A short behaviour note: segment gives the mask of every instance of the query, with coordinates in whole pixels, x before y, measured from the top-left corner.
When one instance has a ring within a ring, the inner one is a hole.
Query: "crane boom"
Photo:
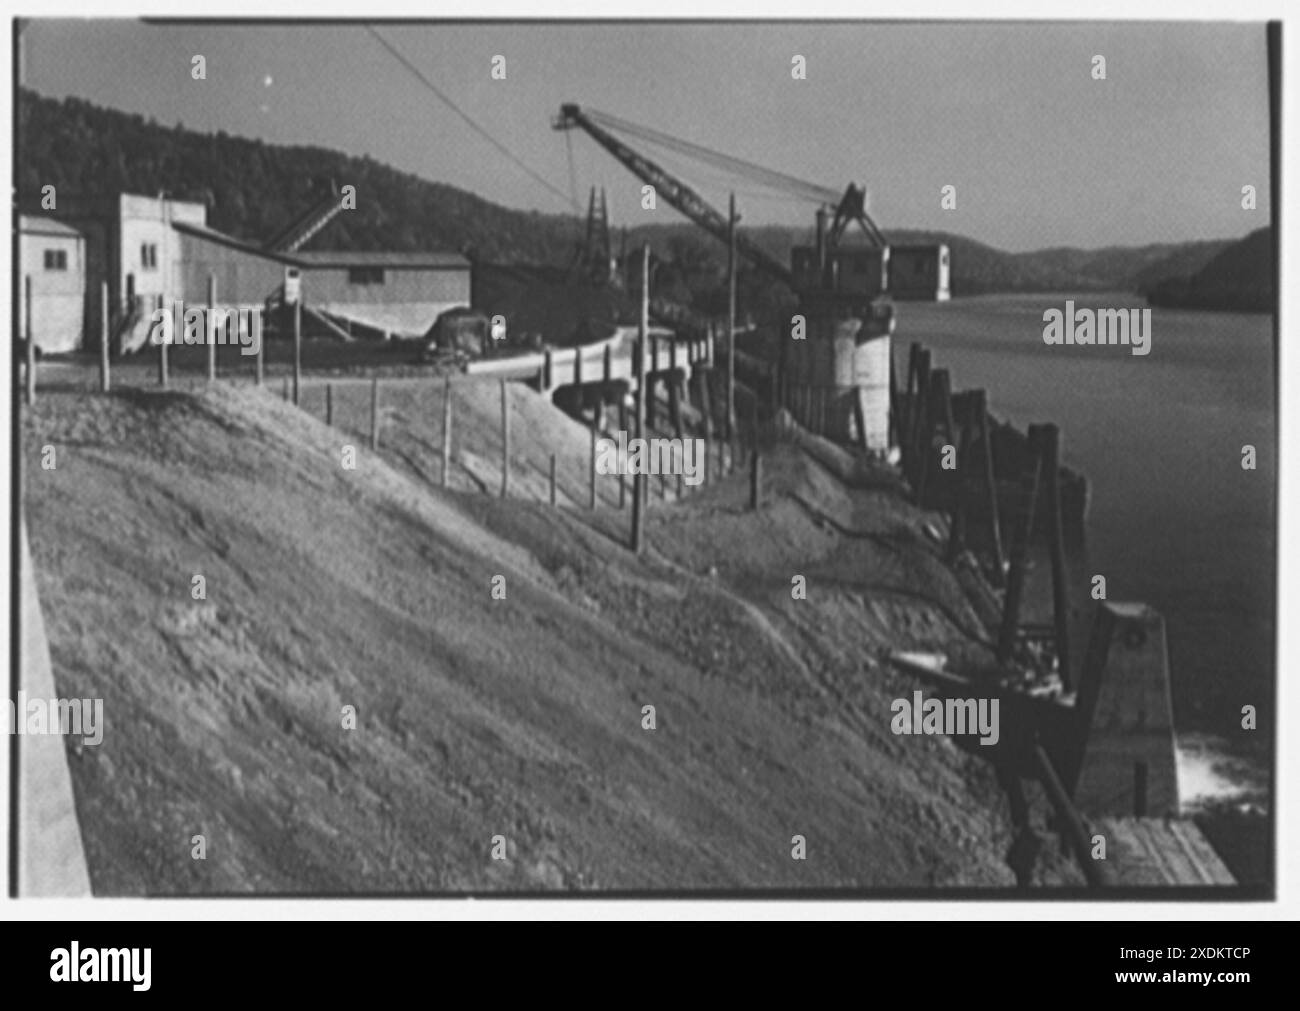
[[[703,229],[724,243],[728,241],[729,224],[727,216],[715,209],[692,188],[656,163],[633,149],[594,122],[575,104],[563,104],[559,116],[552,122],[556,130],[582,129],[641,180],[649,185],[673,207]],[[758,267],[794,289],[793,272],[737,232],[735,236],[736,251]]]

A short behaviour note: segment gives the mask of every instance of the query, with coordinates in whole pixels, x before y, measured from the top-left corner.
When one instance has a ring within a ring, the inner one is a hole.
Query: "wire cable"
[[[570,197],[535,171],[477,123],[431,81],[396,48],[370,25],[362,26],[408,71],[469,126],[509,160],[537,182],[566,203],[570,203]]]

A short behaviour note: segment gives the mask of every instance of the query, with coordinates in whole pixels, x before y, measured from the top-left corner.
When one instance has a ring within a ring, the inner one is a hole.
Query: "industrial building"
[[[456,253],[305,252],[296,248],[318,233],[338,211],[337,199],[327,196],[265,245],[232,236],[208,227],[206,205],[168,198],[123,194],[105,199],[81,200],[60,198],[59,217],[85,236],[83,315],[91,346],[97,343],[100,324],[100,284],[109,281],[112,350],[119,353],[139,349],[148,337],[150,315],[160,300],[206,304],[210,277],[215,280],[218,303],[230,309],[267,307],[301,298],[304,309],[337,333],[363,332],[392,336],[423,336],[444,309],[471,304],[471,263]]]
[[[74,350],[80,345],[84,323],[84,302],[86,257],[84,236],[73,227],[50,218],[20,214],[19,225],[20,236],[19,263],[24,279],[19,294],[23,335],[32,338],[43,353],[56,353]],[[25,279],[30,279],[31,306],[26,305],[28,286]],[[26,333],[29,320],[31,333]]]
[[[932,245],[891,245],[888,266],[890,295],[897,300],[947,301],[951,298],[950,285],[950,262],[949,247],[945,244]]]

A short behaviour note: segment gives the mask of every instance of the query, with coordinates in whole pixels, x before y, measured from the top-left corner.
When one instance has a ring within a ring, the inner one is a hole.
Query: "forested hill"
[[[152,194],[164,189],[178,199],[206,202],[210,226],[241,238],[260,240],[275,234],[318,199],[330,182],[355,185],[360,196],[355,210],[337,217],[308,248],[390,251],[471,248],[484,259],[540,263],[566,263],[578,232],[574,217],[509,210],[458,188],[426,180],[375,161],[324,148],[273,145],[220,132],[207,135],[71,98],[53,101],[24,89],[19,100],[20,153],[17,180],[21,206],[37,210],[42,185],[53,184],[59,193],[93,196],[128,192]]]
[[[1272,229],[1267,227],[1253,232],[1238,242],[1230,245],[1198,270],[1160,279],[1143,290],[1152,304],[1192,308],[1255,311],[1275,311],[1276,305],[1274,286],[1274,247]]]
[[[324,148],[274,145],[224,133],[204,134],[72,98],[57,101],[24,89],[19,96],[18,190],[21,208],[39,213],[40,188],[53,183],[59,193],[89,196],[167,191],[175,197],[207,203],[210,226],[254,242],[272,236],[316,201],[330,182],[355,185],[360,198],[355,210],[335,218],[306,248],[405,251],[444,249],[464,251],[483,261],[564,268],[571,260],[581,227],[575,216],[511,210],[453,186],[427,180],[363,157]],[[956,295],[996,292],[1149,289],[1166,278],[1191,277],[1231,244],[1230,240],[1085,250],[1065,248],[1011,254],[958,234],[886,229],[895,242],[947,242],[952,252],[952,291]],[[713,299],[726,255],[721,245],[665,208],[666,224],[636,228],[626,237],[630,247],[648,239],[658,255],[673,262],[682,289]],[[810,241],[810,230],[766,225],[745,232],[779,260],[788,261],[791,244]],[[759,302],[771,295],[768,279],[754,276],[742,265],[741,288]]]

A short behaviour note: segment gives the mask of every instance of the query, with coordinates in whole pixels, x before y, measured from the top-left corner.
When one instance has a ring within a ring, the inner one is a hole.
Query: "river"
[[[1108,599],[1144,601],[1165,615],[1184,811],[1217,801],[1262,804],[1266,798],[1275,671],[1276,443],[1275,359],[1272,315],[1152,309],[1150,354],[1136,357],[1127,346],[1045,345],[1043,313],[1073,298],[1079,308],[1136,308],[1146,303],[1130,293],[972,296],[945,303],[899,303],[894,348],[900,383],[906,375],[908,344],[919,340],[932,349],[935,365],[951,370],[954,389],[986,387],[992,414],[1018,424],[1053,421],[1061,426],[1064,462],[1088,475],[1092,491],[1088,530],[1089,569],[1107,576]],[[1257,707],[1259,730],[1242,730],[1242,706]],[[1242,469],[1245,445],[1256,447],[1256,470]]]

